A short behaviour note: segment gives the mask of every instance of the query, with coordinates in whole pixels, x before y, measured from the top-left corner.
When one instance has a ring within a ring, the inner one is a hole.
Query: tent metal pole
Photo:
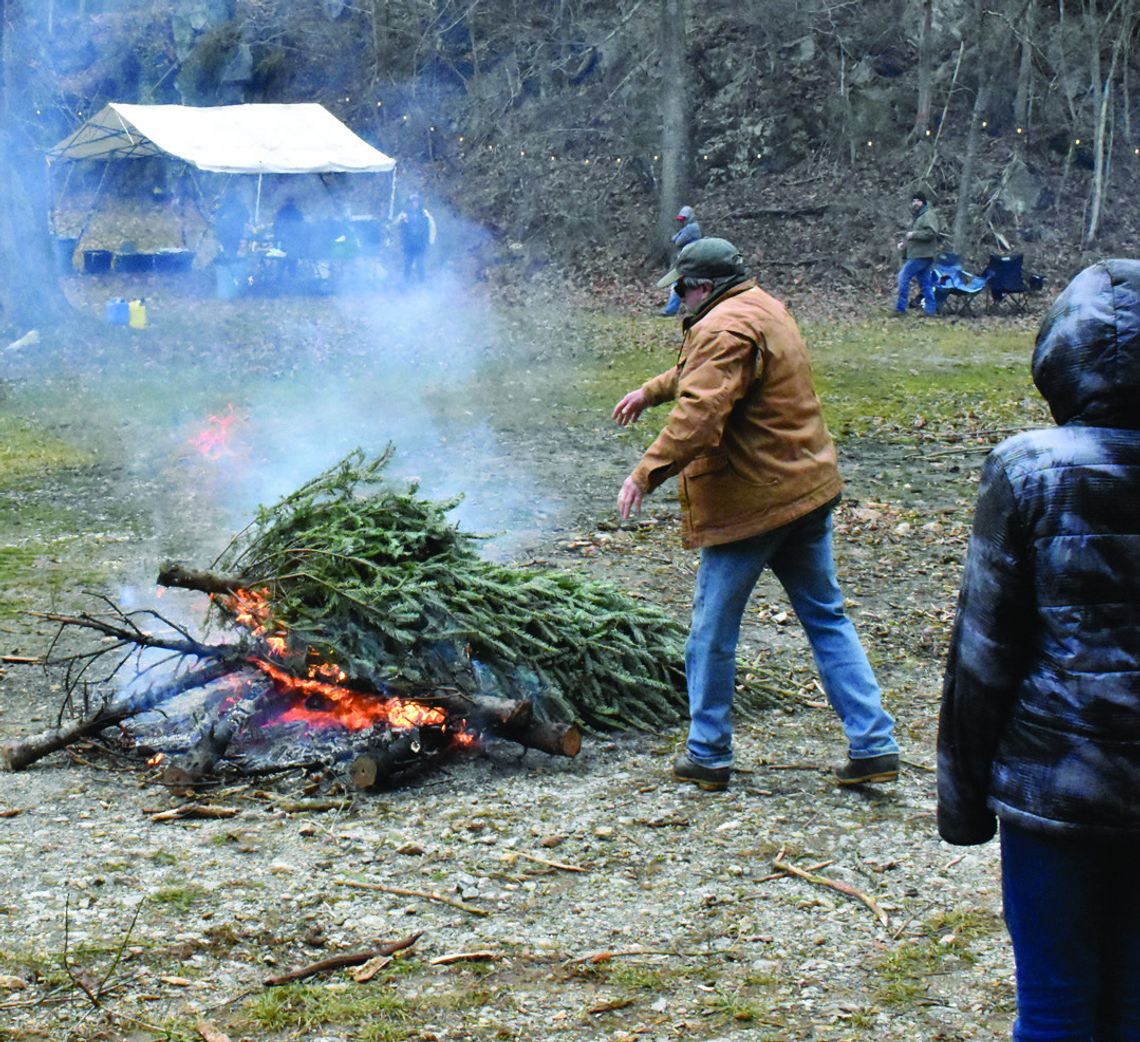
[[[254,225],[259,227],[260,221],[260,208],[262,189],[262,179],[263,175],[259,172],[257,180],[257,187],[255,204]]]
[[[393,219],[396,196],[396,168],[393,166],[392,173],[390,195],[388,217],[389,222]]]

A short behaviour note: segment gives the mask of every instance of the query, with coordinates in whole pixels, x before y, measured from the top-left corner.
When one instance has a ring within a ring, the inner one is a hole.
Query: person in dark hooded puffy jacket
[[[1033,355],[1031,372],[1058,426],[1014,436],[996,447],[984,467],[944,684],[938,740],[938,828],[943,839],[955,845],[984,844],[1000,829],[1004,912],[1016,955],[1018,1008],[1014,1040],[1140,1040],[1140,891],[1135,878],[1140,854],[1140,260],[1108,260],[1083,270],[1061,294],[1043,319]]]

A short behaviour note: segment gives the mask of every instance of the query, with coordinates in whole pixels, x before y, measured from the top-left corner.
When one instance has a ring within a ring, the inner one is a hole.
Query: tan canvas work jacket
[[[642,388],[651,405],[675,401],[666,425],[633,472],[633,480],[647,493],[677,474],[683,517],[682,539],[686,548],[728,543],[780,527],[833,500],[841,490],[835,447],[823,421],[820,403],[814,389],[807,349],[786,307],[748,280],[707,301],[704,307],[687,321],[677,366],[647,382]]]

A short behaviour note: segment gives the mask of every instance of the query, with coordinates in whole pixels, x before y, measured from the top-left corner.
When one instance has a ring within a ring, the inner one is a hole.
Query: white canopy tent
[[[396,161],[368,144],[318,103],[250,104],[209,107],[110,103],[46,153],[49,160],[105,160],[171,156],[205,172],[258,175],[258,206],[262,174],[349,173],[381,173],[394,171]]]

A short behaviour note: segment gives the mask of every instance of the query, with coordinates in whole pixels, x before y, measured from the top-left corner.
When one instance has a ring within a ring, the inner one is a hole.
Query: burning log
[[[426,757],[437,753],[447,745],[446,735],[438,728],[416,728],[410,731],[385,735],[384,740],[358,756],[351,762],[350,775],[354,785],[360,790],[375,791],[397,775],[423,766]]]
[[[187,691],[208,685],[234,669],[236,663],[226,658],[219,658],[170,682],[153,686],[117,701],[106,703],[93,714],[42,733],[0,744],[0,758],[8,770],[15,771],[23,769],[32,763],[81,739],[94,736],[106,729],[144,712]]]

